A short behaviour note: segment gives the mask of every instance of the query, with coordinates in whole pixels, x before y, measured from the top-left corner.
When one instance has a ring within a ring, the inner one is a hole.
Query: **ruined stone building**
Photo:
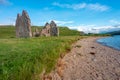
[[[47,36],[45,37],[50,36],[51,36],[50,33],[50,28],[51,28],[49,24],[50,23],[46,23],[42,30],[41,31],[41,36]]]
[[[52,36],[59,36],[59,30],[55,22],[53,21],[51,21],[50,25],[51,29],[50,27],[51,35]]]
[[[17,17],[15,26],[16,28],[16,37],[21,38],[22,38],[32,37],[33,34],[34,37],[45,36],[59,36],[59,29],[54,21],[51,21],[49,25],[49,23],[46,23],[42,30],[40,31],[36,28],[34,32],[32,34],[31,27],[31,22],[29,16],[25,10],[23,10],[22,15],[18,14]]]
[[[40,36],[40,32],[37,27],[36,29],[35,27],[35,31],[33,33],[33,37],[39,37]]]
[[[50,24],[48,23],[47,22],[41,31],[41,36],[59,36],[59,29],[54,21],[51,21]]]
[[[15,26],[16,28],[16,37],[21,38],[23,38],[32,37],[31,28],[31,22],[29,16],[25,10],[23,10],[22,15],[18,14],[17,17]]]

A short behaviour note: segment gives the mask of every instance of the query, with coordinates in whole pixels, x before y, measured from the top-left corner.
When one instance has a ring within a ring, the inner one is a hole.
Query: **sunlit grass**
[[[54,69],[56,63],[58,58],[59,58],[61,54],[65,54],[65,52],[71,48],[71,44],[77,40],[79,39],[77,38],[83,38],[79,36],[79,32],[74,30],[70,30],[67,28],[61,28],[60,26],[60,37],[48,37],[30,38],[25,38],[27,39],[22,38],[18,39],[19,38],[15,38],[15,27],[13,26],[0,26],[0,80],[34,80],[36,76],[40,74],[44,71],[47,73]],[[33,32],[34,30],[37,27],[32,27]],[[38,28],[41,29],[41,27]],[[77,34],[78,36],[76,36]]]

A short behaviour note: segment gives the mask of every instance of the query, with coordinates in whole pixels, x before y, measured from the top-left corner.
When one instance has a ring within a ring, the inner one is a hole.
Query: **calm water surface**
[[[120,35],[115,36],[109,37],[99,39],[96,41],[104,45],[114,48],[118,50],[120,50]]]

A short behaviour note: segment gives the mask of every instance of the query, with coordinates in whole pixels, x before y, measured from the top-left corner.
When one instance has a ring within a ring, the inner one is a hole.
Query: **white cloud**
[[[86,7],[86,3],[74,4],[61,4],[56,2],[52,4],[55,6],[56,6],[64,8],[71,8],[75,10],[77,9],[81,9]]]
[[[113,19],[108,22],[111,22],[109,23],[120,24],[120,21],[118,21]]]
[[[50,7],[44,7],[43,10],[48,11],[48,10],[52,10],[54,8]]]
[[[82,31],[86,33],[95,33],[108,32],[118,30],[120,30],[120,26],[117,27],[117,28],[114,26],[103,26],[89,25],[79,25],[81,26],[71,27],[68,28],[72,29],[77,29],[78,31]]]
[[[0,5],[11,5],[12,3],[7,0],[0,0]]]
[[[87,7],[92,10],[101,11],[105,11],[109,9],[109,7],[107,6],[96,3],[97,4],[88,4],[88,6]]]
[[[87,4],[89,3],[85,3],[73,4],[62,4],[55,2],[51,5],[57,6],[63,8],[70,8],[75,10],[86,9],[98,11],[105,11],[109,9],[109,7],[105,5],[102,5],[98,3],[93,4],[91,3]]]
[[[54,20],[56,24],[61,25],[65,25],[74,23],[74,21],[64,21]]]

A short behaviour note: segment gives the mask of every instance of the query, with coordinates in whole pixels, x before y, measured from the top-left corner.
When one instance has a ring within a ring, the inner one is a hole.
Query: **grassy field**
[[[15,38],[16,37],[15,34],[15,27],[13,26],[0,26],[0,39],[3,38],[7,38],[7,39],[11,38]],[[80,32],[75,30],[70,30],[69,28],[65,27],[59,27],[60,32],[60,36],[79,36],[80,34]],[[36,26],[32,26],[32,31],[34,31],[36,27]],[[42,27],[42,26],[37,26],[37,27],[40,31]]]
[[[83,37],[78,36],[78,31],[73,30],[75,31],[70,30],[67,28],[59,28],[63,31],[60,32],[60,37],[45,37],[33,38],[19,39],[15,38],[15,30],[13,26],[9,27],[0,27],[0,80],[33,80],[38,78],[34,78],[43,72],[41,71],[45,71],[47,73],[54,69],[56,63],[58,58],[59,58],[61,54],[65,54],[65,52],[70,50],[71,46],[70,45],[74,42]],[[74,36],[75,35],[77,36]]]
[[[0,26],[0,39],[3,38],[15,38],[15,27],[11,26]]]

